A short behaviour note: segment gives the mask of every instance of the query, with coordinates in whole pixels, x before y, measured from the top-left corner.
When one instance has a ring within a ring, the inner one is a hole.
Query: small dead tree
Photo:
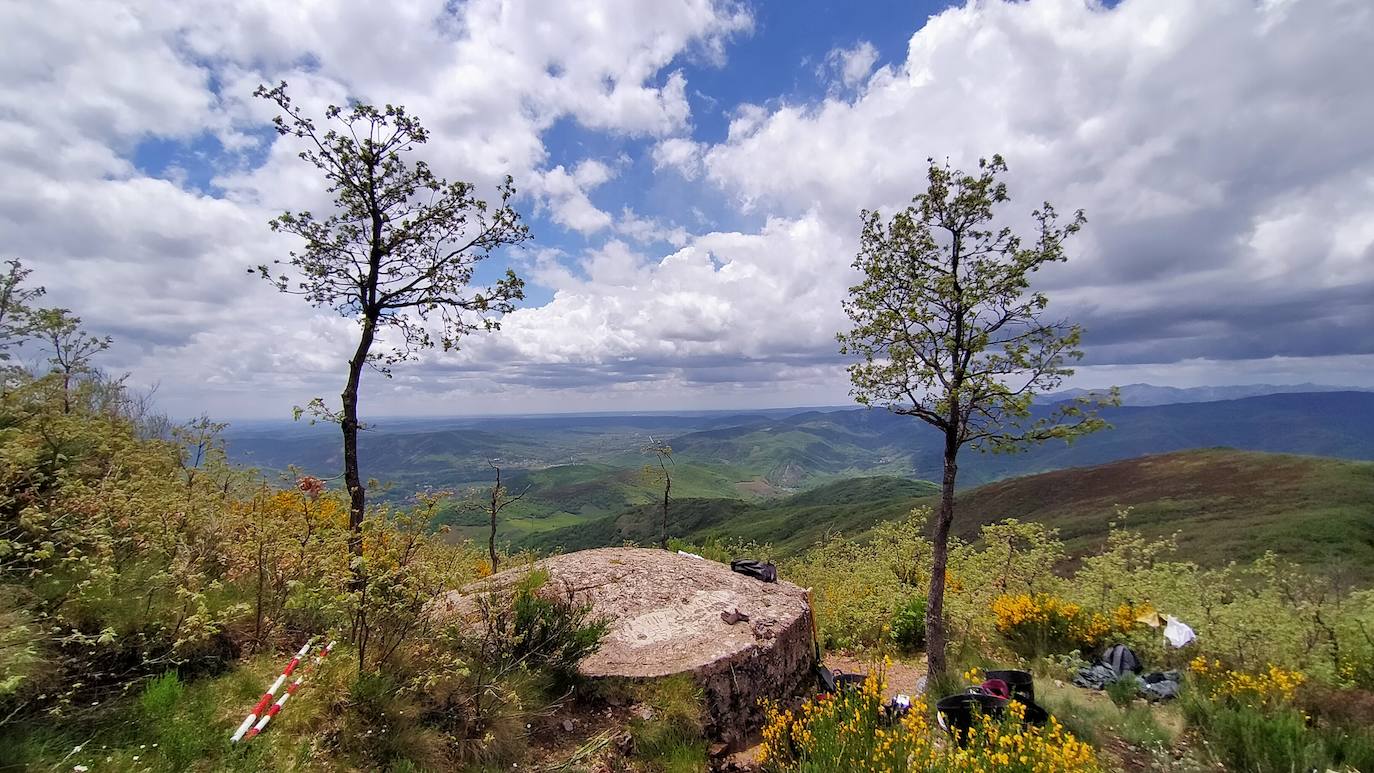
[[[656,441],[650,437],[650,442],[642,448],[643,452],[654,457],[654,462],[645,466],[644,471],[649,478],[663,484],[663,495],[661,513],[661,530],[660,547],[666,550],[668,546],[668,532],[670,496],[672,481],[672,472],[675,468],[671,447],[667,444]]]
[[[490,521],[489,544],[489,553],[492,574],[496,573],[498,569],[498,555],[496,547],[496,542],[498,523],[498,517],[501,511],[523,498],[529,491],[532,486],[528,485],[518,495],[510,496],[509,491],[502,483],[502,468],[493,461],[489,460],[488,464],[495,472],[495,481],[490,493],[490,497],[487,507]]]

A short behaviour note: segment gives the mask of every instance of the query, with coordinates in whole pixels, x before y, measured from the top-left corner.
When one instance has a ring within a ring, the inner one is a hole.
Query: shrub
[[[1250,705],[1216,701],[1199,691],[1193,690],[1181,697],[1185,719],[1205,735],[1212,753],[1230,770],[1263,772],[1268,771],[1324,769],[1325,754],[1320,740],[1307,730],[1305,718],[1296,709],[1286,708],[1266,710]]]
[[[921,649],[925,645],[926,623],[925,617],[926,609],[926,599],[916,596],[899,608],[891,622],[891,639],[898,648],[909,652]]]
[[[1105,691],[1112,702],[1118,707],[1123,708],[1130,706],[1139,695],[1141,683],[1138,677],[1130,672],[1122,675],[1115,681],[1106,686]]]
[[[1109,615],[1086,610],[1079,605],[1048,594],[1030,594],[1002,595],[993,600],[991,607],[997,632],[1003,635],[1014,652],[1025,657],[1040,657],[1071,652],[1095,650],[1114,639],[1122,636],[1136,625],[1135,618],[1144,611],[1128,605],[1121,605]]]
[[[1228,705],[1260,709],[1284,707],[1292,704],[1298,689],[1307,679],[1302,673],[1281,668],[1272,664],[1257,673],[1224,668],[1220,661],[1197,657],[1188,665],[1194,684],[1212,700]]]
[[[1034,771],[1051,770],[1069,773],[1101,770],[1092,748],[1069,733],[1053,718],[1047,728],[1023,728],[1017,702],[1003,722],[985,716],[964,746],[936,741],[926,705],[917,702],[897,723],[887,721],[883,705],[883,676],[877,671],[869,676],[862,688],[812,699],[795,711],[769,707],[760,750],[761,762],[772,771],[837,771],[846,770],[897,771],[946,771],[963,770]]]

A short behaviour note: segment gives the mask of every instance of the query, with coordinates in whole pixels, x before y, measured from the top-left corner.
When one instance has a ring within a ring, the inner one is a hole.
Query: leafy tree
[[[296,272],[295,279],[264,264],[252,269],[284,293],[300,295],[314,306],[330,308],[359,323],[359,335],[337,413],[316,397],[308,410],[341,426],[344,445],[344,480],[350,499],[351,553],[361,557],[366,498],[357,456],[359,386],[364,368],[369,365],[388,375],[390,366],[413,357],[418,350],[436,345],[427,323],[437,323],[439,344],[446,350],[456,348],[464,335],[499,328],[498,316],[512,310],[523,294],[523,281],[511,271],[489,288],[470,289],[476,265],[500,247],[524,242],[529,233],[510,203],[515,192],[509,176],[499,188],[500,204],[492,208],[476,195],[474,184],[438,178],[423,161],[407,161],[406,154],[428,141],[429,132],[401,106],[377,107],[361,103],[326,108],[323,119],[338,126],[324,131],[289,99],[284,81],[274,88],[259,87],[254,95],[275,103],[283,112],[273,120],[278,133],[305,140],[300,157],[324,175],[333,198],[333,212],[322,218],[309,211],[283,213],[271,222],[272,230],[297,235],[306,243],[286,261]],[[392,333],[382,351],[373,351],[379,335]]]
[[[45,294],[46,290],[42,287],[26,287],[23,283],[33,270],[24,268],[18,259],[4,261],[8,268],[0,277],[0,362],[11,359],[10,349],[19,346],[30,335],[32,328],[32,303]]]
[[[645,466],[644,474],[652,480],[663,484],[663,497],[661,511],[661,530],[660,547],[666,550],[668,546],[669,505],[672,480],[672,472],[675,468],[671,447],[664,443],[652,439],[642,448],[643,452],[654,457],[654,462]]]
[[[517,495],[511,497],[508,489],[503,485],[501,480],[502,472],[501,467],[494,462],[488,461],[489,466],[495,471],[495,481],[490,493],[490,497],[486,508],[490,519],[489,548],[490,569],[493,574],[498,571],[498,555],[496,547],[497,526],[499,513],[507,507],[523,498],[530,490],[529,484]]]
[[[73,380],[82,374],[91,372],[90,362],[92,357],[110,346],[112,339],[108,336],[102,338],[88,333],[81,326],[81,318],[62,308],[48,308],[31,312],[31,330],[33,335],[39,338],[48,354],[52,372],[59,376],[62,390],[63,413],[71,413],[71,393]]]
[[[841,352],[858,358],[848,369],[856,402],[915,417],[937,428],[944,436],[942,496],[933,532],[933,552],[926,611],[929,673],[937,677],[946,671],[945,586],[959,451],[966,445],[989,451],[1014,451],[1051,438],[1069,439],[1107,426],[1096,415],[1094,398],[1060,405],[1049,415],[1032,418],[1031,407],[1034,395],[1055,389],[1072,371],[1065,365],[1079,358],[1080,327],[1046,319],[1047,296],[1030,290],[1030,276],[1045,264],[1066,260],[1062,243],[1086,222],[1081,211],[1062,226],[1049,202],[1033,213],[1036,229],[1029,241],[993,223],[995,208],[1009,201],[1006,185],[997,178],[1007,168],[1001,156],[981,161],[974,175],[929,160],[927,190],[886,223],[878,212],[863,211],[860,252],[852,265],[864,275],[843,305],[854,327],[838,336]]]

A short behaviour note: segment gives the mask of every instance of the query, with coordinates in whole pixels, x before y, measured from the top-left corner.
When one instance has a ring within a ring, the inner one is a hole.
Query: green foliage
[[[1044,320],[1048,297],[1030,290],[1030,277],[1044,265],[1067,260],[1062,244],[1086,222],[1080,210],[1067,225],[1059,226],[1054,208],[1047,203],[1031,214],[1037,230],[1026,243],[1008,227],[993,228],[994,210],[1009,200],[1006,185],[997,178],[1007,167],[1000,156],[980,161],[975,175],[929,161],[926,190],[886,223],[878,212],[863,211],[860,252],[853,265],[864,276],[844,304],[853,329],[838,336],[842,353],[858,358],[848,369],[858,403],[879,406],[926,421],[961,445],[1001,450],[1051,438],[1068,438],[1104,427],[1092,411],[1095,398],[1066,402],[1049,416],[1029,421],[1033,395],[1054,390],[1071,371],[1066,364],[1081,357],[1079,328]]]
[[[562,596],[558,589],[548,586],[548,574],[542,571],[529,571],[518,579],[512,589],[487,592],[478,596],[477,602],[481,610],[480,634],[471,641],[484,665],[499,672],[518,667],[542,667],[566,679],[572,677],[578,661],[596,648],[608,629],[608,621],[593,618],[590,607],[576,604],[568,590]]]
[[[909,520],[880,525],[870,541],[860,543],[835,536],[797,558],[783,563],[782,572],[792,582],[812,589],[812,598],[823,646],[845,649],[887,645],[891,640],[895,617],[920,597],[923,568],[929,565],[929,544],[921,538],[919,524],[927,515],[922,512],[909,514]]]
[[[417,696],[390,674],[364,673],[358,675],[349,688],[346,697],[337,708],[339,716],[332,735],[340,752],[364,769],[382,769],[398,765],[410,765],[425,769],[441,769],[447,760],[447,740],[439,729],[425,726]]]
[[[925,622],[926,600],[918,596],[912,598],[904,605],[898,609],[892,620],[891,627],[891,637],[893,642],[899,649],[909,652],[919,650],[925,643]]]
[[[1106,687],[1105,692],[1114,704],[1121,708],[1125,708],[1134,703],[1139,694],[1141,686],[1141,680],[1134,674],[1128,672]]]
[[[1226,705],[1212,701],[1196,691],[1188,691],[1181,700],[1187,722],[1199,729],[1208,740],[1212,752],[1229,770],[1262,772],[1266,771],[1324,769],[1326,758],[1321,740],[1309,731],[1301,713],[1290,708],[1268,711],[1245,705]]]

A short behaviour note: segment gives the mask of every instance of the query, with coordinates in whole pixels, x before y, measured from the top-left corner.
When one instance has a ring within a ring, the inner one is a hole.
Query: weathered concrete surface
[[[804,590],[788,582],[765,583],[732,571],[728,565],[660,550],[637,548],[606,548],[561,555],[539,561],[535,566],[548,572],[550,579],[544,590],[591,606],[596,615],[610,620],[610,629],[599,650],[579,664],[586,677],[649,679],[688,672],[703,686],[712,734],[728,743],[736,743],[757,726],[761,716],[757,703],[762,698],[784,699],[813,684],[814,653],[811,617]],[[508,585],[530,569],[526,567],[497,574],[469,592]],[[749,616],[749,620],[727,625],[720,613],[736,610]],[[465,605],[461,594],[451,594],[444,606],[458,614]]]

